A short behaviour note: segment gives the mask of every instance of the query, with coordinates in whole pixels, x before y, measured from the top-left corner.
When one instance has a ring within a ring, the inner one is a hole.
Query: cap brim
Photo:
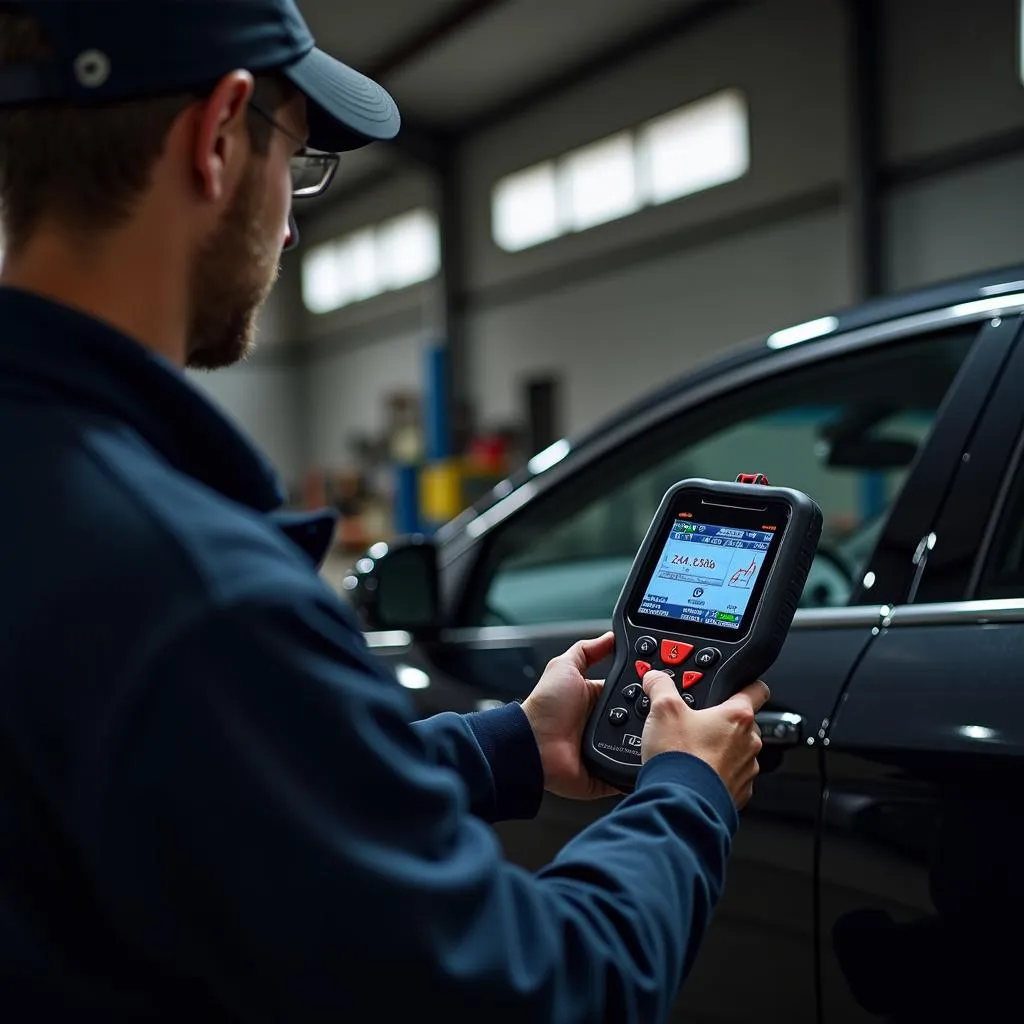
[[[285,75],[308,99],[309,146],[324,152],[334,153],[357,149],[374,142],[393,139],[398,133],[401,121],[397,106],[387,91],[377,83],[318,49],[313,49],[297,62],[281,69]]]

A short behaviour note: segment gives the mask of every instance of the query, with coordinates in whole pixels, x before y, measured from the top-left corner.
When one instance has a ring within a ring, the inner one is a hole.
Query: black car
[[[679,1020],[703,1022],[1011,1019],[1020,1015],[1014,972],[1024,947],[1020,930],[1024,903],[1024,272],[1024,265],[881,300],[775,332],[614,414],[586,436],[557,444],[433,536],[374,546],[344,583],[364,617],[370,642],[415,694],[423,714],[472,710],[526,695],[549,659],[579,639],[606,631],[620,587],[662,494],[676,480],[692,476],[732,479],[747,471],[811,493],[826,514],[822,543],[784,652],[766,677],[773,694],[762,720],[767,744],[755,796],[742,816],[724,900],[679,1002]],[[588,805],[547,798],[539,819],[498,829],[510,858],[538,868],[608,803]]]

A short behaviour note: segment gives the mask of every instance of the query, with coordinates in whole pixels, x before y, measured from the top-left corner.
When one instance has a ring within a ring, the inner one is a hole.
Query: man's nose
[[[299,237],[299,233],[293,213],[289,211],[286,234],[282,251],[288,251],[293,249],[298,245]]]

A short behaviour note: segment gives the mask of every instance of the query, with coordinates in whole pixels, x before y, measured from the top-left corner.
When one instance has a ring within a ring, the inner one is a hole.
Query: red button
[[[642,679],[645,675],[645,674],[651,670],[651,665],[645,661],[639,660],[635,662],[635,666],[638,676]]]
[[[693,645],[683,643],[679,643],[668,640],[662,640],[661,644],[660,653],[661,661],[669,665],[678,665],[685,661],[693,650]]]
[[[684,690],[692,687],[702,679],[703,675],[701,672],[690,671],[683,674],[682,682],[682,686]]]

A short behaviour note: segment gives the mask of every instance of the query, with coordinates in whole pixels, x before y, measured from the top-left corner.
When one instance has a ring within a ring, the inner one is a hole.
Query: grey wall
[[[842,67],[829,56],[841,47],[843,25],[838,4],[793,0],[755,8],[663,46],[474,140],[466,151],[466,191],[471,278],[472,379],[485,421],[518,414],[520,379],[539,369],[561,374],[565,384],[564,426],[569,433],[585,428],[612,408],[755,333],[848,301],[846,232],[835,186],[845,161],[846,139],[834,112],[846,103]],[[747,96],[751,128],[751,170],[742,180],[513,255],[499,250],[490,239],[489,209],[491,184],[505,174],[728,87],[741,87]]]
[[[305,366],[303,385],[307,411],[307,457],[313,465],[347,469],[353,465],[349,443],[353,434],[379,436],[385,427],[385,411],[381,399],[391,391],[416,389],[421,386],[424,362],[424,348],[428,341],[428,333],[413,329],[392,333],[359,345],[341,347],[317,356]]]
[[[981,0],[975,3],[920,0],[889,0],[885,3],[883,63],[885,157],[897,173],[887,201],[887,282],[891,288],[899,289],[989,267],[1024,261],[1024,88],[1020,76],[1020,0]]]
[[[643,241],[703,225],[835,182],[844,164],[846,147],[843,129],[835,114],[845,103],[842,65],[833,58],[842,41],[841,4],[818,0],[776,0],[724,18],[607,72],[602,78],[552,98],[530,112],[483,135],[466,147],[465,176],[471,290],[486,293],[500,283],[536,277],[556,268]],[[636,124],[728,87],[741,87],[747,96],[751,129],[751,171],[742,180],[517,254],[504,253],[490,241],[490,189],[498,177]]]
[[[586,427],[615,407],[674,376],[686,368],[773,325],[783,325],[844,301],[847,277],[843,221],[837,212],[822,212],[747,232],[732,238],[599,273],[589,279],[531,297],[486,308],[472,316],[474,393],[482,398],[487,419],[502,420],[519,413],[519,385],[523,378],[541,369],[561,376],[566,399],[565,426],[570,432]]]
[[[192,374],[193,380],[250,438],[269,457],[288,488],[293,490],[300,484],[307,460],[303,423],[304,413],[298,390],[298,380],[293,366],[261,365],[257,363],[212,373]]]
[[[470,378],[484,423],[503,421],[519,412],[521,379],[538,371],[563,374],[566,430],[583,429],[610,408],[728,346],[851,301],[849,213],[844,201],[847,170],[845,0],[764,0],[565,92],[463,144],[460,183],[465,204]],[[1024,88],[1019,77],[1018,0],[884,0],[881,52],[885,178],[885,280],[888,288],[906,287],[969,271],[1024,260]],[[726,87],[745,89],[751,117],[751,171],[743,180],[517,254],[503,253],[490,239],[490,189],[499,177]],[[377,298],[326,317],[310,317],[295,300],[293,294],[269,335],[303,338],[298,369],[245,367],[220,388],[219,396],[288,469],[345,463],[344,439],[352,432],[380,428],[379,396],[420,379],[423,346],[436,335],[438,289],[429,285]],[[411,169],[328,210],[303,235],[307,245],[437,199],[430,183]]]
[[[1024,262],[1024,152],[1019,156],[994,160],[914,184],[895,188],[888,199],[888,284],[898,290],[980,269]]]

